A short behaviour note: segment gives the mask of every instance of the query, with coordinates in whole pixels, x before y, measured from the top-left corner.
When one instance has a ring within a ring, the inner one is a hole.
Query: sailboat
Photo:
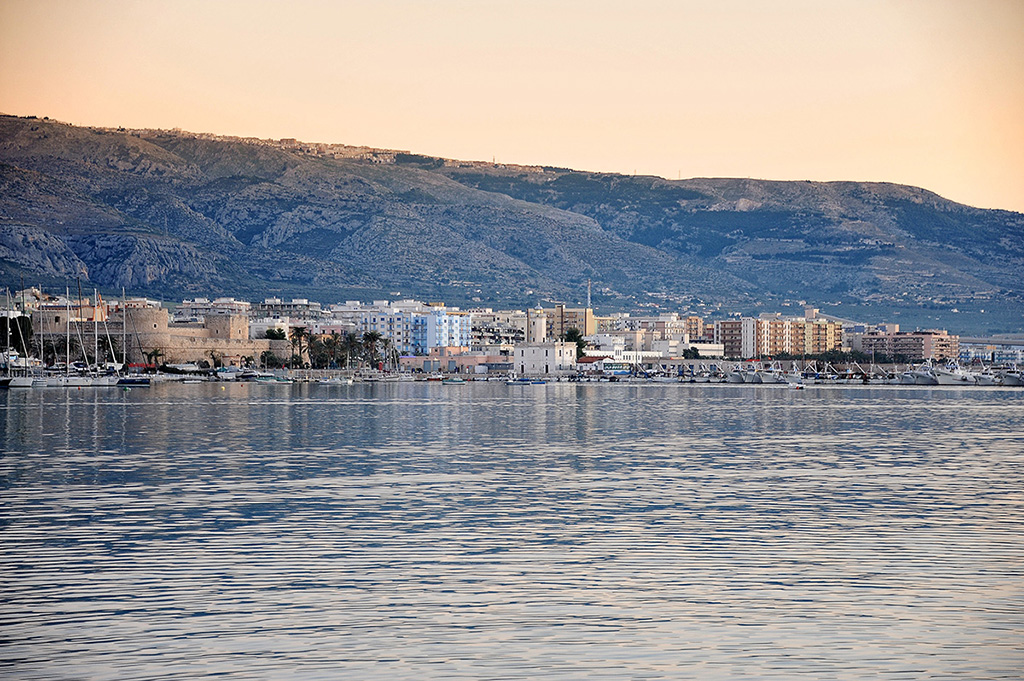
[[[73,365],[71,359],[71,317],[70,292],[66,289],[65,300],[65,310],[66,314],[65,327],[65,368],[64,375],[52,375],[46,378],[46,386],[51,387],[89,387],[93,386],[92,377],[87,375],[75,375],[71,373]],[[79,309],[82,302],[79,298]]]

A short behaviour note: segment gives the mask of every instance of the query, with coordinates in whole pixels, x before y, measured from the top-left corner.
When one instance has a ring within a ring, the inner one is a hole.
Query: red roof
[[[587,364],[594,363],[611,358],[608,356],[584,356],[577,359],[577,364]]]

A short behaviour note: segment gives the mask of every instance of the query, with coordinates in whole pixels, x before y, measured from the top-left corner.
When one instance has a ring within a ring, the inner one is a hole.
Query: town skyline
[[[28,339],[51,364],[80,353],[87,362],[117,361],[119,352],[140,362],[161,361],[179,368],[209,364],[238,367],[272,364],[320,369],[350,367],[353,352],[379,358],[370,364],[393,357],[393,366],[420,372],[436,370],[446,363],[463,371],[509,372],[508,357],[533,353],[537,366],[543,366],[549,349],[563,354],[565,347],[575,348],[576,359],[559,364],[558,372],[576,372],[576,364],[604,359],[629,372],[642,363],[659,372],[658,363],[692,360],[787,360],[821,358],[836,361],[904,362],[929,360],[1018,363],[1024,358],[1021,338],[962,338],[943,329],[906,329],[887,321],[857,321],[830,316],[807,304],[797,315],[770,310],[754,315],[726,311],[710,316],[672,311],[598,313],[594,308],[562,305],[507,309],[480,306],[467,308],[409,298],[324,304],[306,299],[266,298],[259,303],[229,297],[184,299],[178,305],[140,297],[109,298],[54,295],[30,287],[8,298],[17,307],[4,318],[29,317],[33,323],[16,349],[26,352]],[[89,356],[88,338],[93,338],[95,358]]]

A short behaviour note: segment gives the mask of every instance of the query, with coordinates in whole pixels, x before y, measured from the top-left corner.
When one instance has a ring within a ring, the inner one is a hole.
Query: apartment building
[[[715,321],[714,326],[714,342],[722,344],[725,357],[748,359],[762,357],[774,357],[782,354],[795,355],[819,354],[842,348],[842,322],[819,317],[811,319],[796,317],[783,317],[778,314],[767,314],[756,318],[746,317]]]
[[[261,303],[256,303],[251,306],[251,314],[257,318],[276,317],[284,317],[306,320],[322,317],[322,311],[320,302],[312,302],[307,299],[294,298],[290,301],[285,301],[279,298],[267,298]]]
[[[875,333],[864,334],[859,341],[862,352],[878,355],[885,355],[891,358],[902,357],[909,361],[942,360],[957,358],[959,354],[959,336],[951,335],[945,330],[926,330],[909,332]]]

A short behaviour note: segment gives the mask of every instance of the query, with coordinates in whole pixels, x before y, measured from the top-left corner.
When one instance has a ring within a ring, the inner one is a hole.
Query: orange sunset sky
[[[1,0],[0,5],[0,112],[44,116],[80,125],[173,128],[232,135],[369,145],[448,157],[678,177],[728,176],[785,179],[889,181],[920,186],[969,205],[1024,211],[1024,0],[791,1],[463,1],[445,0],[352,2],[170,1],[105,1]]]

